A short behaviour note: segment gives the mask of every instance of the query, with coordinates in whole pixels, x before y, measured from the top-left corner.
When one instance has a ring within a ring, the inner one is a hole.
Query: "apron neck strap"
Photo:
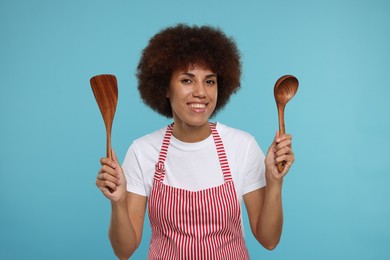
[[[226,154],[222,140],[216,128],[216,124],[210,123],[209,124],[216,148],[221,168],[224,178],[225,182],[232,181],[231,173]],[[162,146],[160,150],[159,159],[155,167],[155,173],[154,178],[158,181],[163,181],[165,174],[165,165],[164,165],[168,150],[173,130],[173,123],[168,125],[163,141]]]
[[[210,128],[212,133],[218,156],[221,168],[225,181],[225,182],[232,181],[231,173],[227,158],[227,157],[223,143],[221,137],[220,137],[218,132],[216,129],[216,124],[214,124],[210,123]]]

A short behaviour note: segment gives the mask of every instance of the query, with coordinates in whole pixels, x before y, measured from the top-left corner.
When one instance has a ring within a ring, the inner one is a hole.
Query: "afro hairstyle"
[[[170,102],[166,96],[170,83],[171,77],[174,71],[178,69],[187,69],[195,64],[199,64],[209,69],[217,74],[218,94],[216,107],[212,115],[213,116],[219,111],[228,103],[230,96],[240,88],[241,64],[239,51],[233,38],[227,37],[221,29],[209,26],[190,26],[183,24],[178,25],[164,29],[159,32],[151,38],[148,44],[142,52],[140,60],[137,68],[138,88],[142,101],[148,106],[160,114],[168,118],[173,118]]]

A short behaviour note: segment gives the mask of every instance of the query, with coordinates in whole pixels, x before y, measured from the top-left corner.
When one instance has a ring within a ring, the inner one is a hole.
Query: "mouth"
[[[207,104],[203,103],[191,103],[188,105],[192,108],[197,109],[201,109],[205,108]]]
[[[209,103],[188,103],[188,106],[193,110],[197,112],[204,112],[208,104]]]

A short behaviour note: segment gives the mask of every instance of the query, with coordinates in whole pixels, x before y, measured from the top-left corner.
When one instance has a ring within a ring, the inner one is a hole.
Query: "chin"
[[[189,126],[194,127],[200,127],[204,126],[204,125],[209,123],[209,118],[202,119],[198,118],[200,119],[191,118],[193,119],[186,120],[182,120],[174,121],[180,124],[181,123],[183,123]]]
[[[203,126],[209,122],[208,119],[207,120],[197,121],[189,122],[186,124],[196,127],[201,127]]]

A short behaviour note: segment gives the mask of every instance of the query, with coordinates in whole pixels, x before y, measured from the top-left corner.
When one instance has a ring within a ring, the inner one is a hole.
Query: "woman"
[[[291,146],[291,134],[276,135],[265,157],[253,137],[247,133],[219,123],[210,123],[209,119],[224,107],[233,93],[240,87],[241,64],[239,54],[235,42],[218,29],[207,26],[200,27],[194,26],[178,25],[161,31],[152,38],[142,54],[137,73],[141,97],[146,104],[162,115],[174,119],[172,124],[134,141],[129,149],[121,168],[114,152],[112,160],[102,157],[96,184],[111,202],[112,208],[109,236],[115,254],[121,259],[128,259],[140,244],[145,213],[147,206],[152,230],[148,259],[250,259],[243,236],[241,209],[240,205],[244,200],[253,236],[267,249],[275,248],[281,236],[283,219],[281,194],[283,179],[295,159]],[[284,171],[279,174],[276,164],[283,161],[287,162]]]

